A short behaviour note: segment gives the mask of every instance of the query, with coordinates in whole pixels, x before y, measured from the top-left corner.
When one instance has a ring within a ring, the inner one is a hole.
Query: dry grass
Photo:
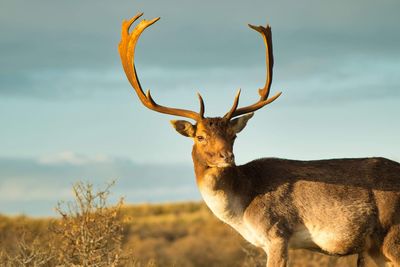
[[[57,219],[33,219],[23,216],[13,218],[0,216],[0,266],[126,266],[133,267],[180,266],[190,267],[199,266],[221,267],[226,266],[249,267],[265,266],[266,257],[263,252],[248,244],[232,229],[215,218],[203,203],[184,203],[155,205],[123,206],[122,200],[110,206],[107,201],[111,184],[102,190],[94,190],[92,185],[79,183],[73,186],[74,202],[59,204],[56,208],[61,217]],[[290,251],[290,266],[312,267],[321,266],[355,266],[355,257],[347,257],[340,259],[306,251]]]
[[[24,266],[52,266],[55,254],[54,253],[53,248],[49,243],[43,244],[41,240],[35,239],[33,241],[29,242],[26,241],[24,236],[22,235],[19,239],[16,245],[16,250],[14,254],[9,254],[4,251],[0,251],[0,260],[1,266],[13,267]]]
[[[110,185],[103,190],[95,191],[91,184],[76,183],[73,188],[74,201],[64,205],[59,204],[56,209],[60,215],[61,219],[46,221],[47,227],[39,230],[34,228],[36,221],[27,219],[25,223],[15,229],[14,245],[3,247],[1,258],[1,264],[5,266],[96,266],[118,266],[125,260],[122,256],[123,223],[119,218],[123,200],[112,206],[108,206],[107,201]]]

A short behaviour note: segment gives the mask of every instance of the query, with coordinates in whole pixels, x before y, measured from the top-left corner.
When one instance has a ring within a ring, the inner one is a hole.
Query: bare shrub
[[[0,230],[5,232],[0,232],[0,266],[11,267],[23,266],[28,267],[68,266],[97,267],[107,266],[146,267],[156,267],[155,261],[147,260],[143,263],[135,258],[131,250],[123,252],[124,231],[123,227],[127,222],[123,221],[121,211],[123,203],[122,197],[115,205],[109,206],[107,202],[113,182],[109,184],[102,190],[95,190],[92,184],[79,182],[72,186],[74,201],[57,204],[56,211],[62,217],[44,222],[32,220],[23,216],[12,219],[0,216]]]
[[[65,205],[59,203],[56,209],[62,218],[54,223],[51,230],[58,236],[59,242],[57,250],[57,259],[59,263],[68,266],[118,266],[121,260],[122,248],[123,230],[122,223],[120,219],[120,212],[123,202],[122,198],[115,206],[107,206],[107,198],[110,194],[109,189],[114,183],[109,184],[104,190],[94,191],[93,184],[77,182],[73,187],[74,202],[70,202]]]

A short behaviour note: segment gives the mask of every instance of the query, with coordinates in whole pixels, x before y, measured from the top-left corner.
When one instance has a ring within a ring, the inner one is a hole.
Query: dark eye
[[[197,136],[197,140],[201,142],[202,141],[204,140],[204,137],[202,136]]]

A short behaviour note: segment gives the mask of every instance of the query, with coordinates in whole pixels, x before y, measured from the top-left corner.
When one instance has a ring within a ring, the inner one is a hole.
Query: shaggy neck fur
[[[224,222],[232,223],[232,221],[237,221],[243,214],[244,203],[238,188],[243,188],[240,184],[239,173],[238,167],[234,165],[230,167],[221,168],[209,166],[196,155],[196,147],[194,147],[192,153],[197,184],[204,200],[213,213]]]

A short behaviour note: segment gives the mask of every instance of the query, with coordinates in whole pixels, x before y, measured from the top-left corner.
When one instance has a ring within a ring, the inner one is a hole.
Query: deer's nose
[[[225,162],[232,163],[234,160],[234,156],[232,152],[226,151],[221,152],[219,153],[221,160],[222,158]]]

